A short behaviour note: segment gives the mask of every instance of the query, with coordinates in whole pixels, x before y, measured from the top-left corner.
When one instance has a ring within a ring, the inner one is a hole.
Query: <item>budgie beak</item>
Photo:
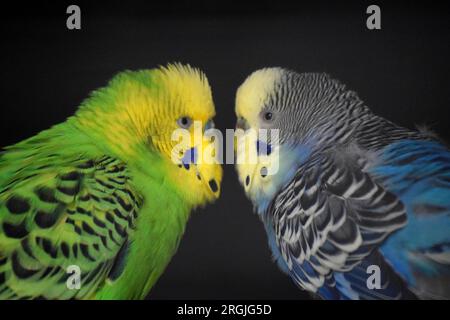
[[[214,143],[210,141],[207,137],[202,136],[197,139],[202,141],[192,146],[185,152],[181,160],[182,166],[186,169],[193,170],[198,180],[203,183],[210,200],[216,200],[220,195],[220,187],[223,173],[221,165],[219,163]]]
[[[206,187],[210,192],[211,196],[216,200],[220,195],[220,187],[223,173],[222,168],[217,157],[218,155],[214,143],[210,141],[207,137],[204,137],[202,141],[201,150],[202,161],[197,164],[198,173],[200,178],[205,183]]]

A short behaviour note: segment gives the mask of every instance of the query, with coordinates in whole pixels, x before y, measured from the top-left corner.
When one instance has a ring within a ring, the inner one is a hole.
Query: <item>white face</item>
[[[276,191],[277,182],[280,178],[279,174],[280,164],[280,149],[278,145],[279,132],[275,129],[270,129],[270,115],[266,115],[262,110],[264,105],[270,94],[275,88],[277,82],[280,78],[282,74],[282,69],[276,68],[258,70],[250,75],[237,91],[236,102],[236,114],[238,118],[238,126],[244,124],[245,133],[238,135],[236,143],[236,167],[240,181],[248,197],[257,205],[265,199],[270,199]],[[265,142],[270,140],[270,145]]]
[[[279,167],[279,145],[274,143],[268,144],[265,143],[267,136],[274,133],[263,129],[262,133],[250,128],[241,135],[237,134],[236,145],[236,167],[240,181],[249,197],[254,201],[259,197],[270,192],[273,185],[272,182],[274,176],[278,173]],[[270,141],[275,141],[274,136]]]

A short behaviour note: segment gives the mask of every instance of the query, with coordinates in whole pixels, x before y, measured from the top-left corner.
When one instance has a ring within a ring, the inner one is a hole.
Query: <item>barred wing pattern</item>
[[[90,298],[112,273],[120,262],[116,261],[126,245],[129,232],[135,227],[135,221],[141,200],[129,183],[129,178],[126,166],[119,160],[106,156],[96,159],[80,159],[62,160],[56,155],[48,155],[23,167],[16,176],[0,183],[0,299],[49,299]],[[66,268],[71,265],[78,265],[81,270],[81,290],[68,290],[66,283],[69,275]]]
[[[278,247],[293,279],[301,287],[331,299],[350,298],[349,290],[338,290],[353,283],[340,275],[349,275],[351,271],[357,272],[363,261],[368,258],[386,237],[406,224],[406,214],[405,207],[399,199],[376,182],[363,169],[363,161],[343,151],[325,153],[311,157],[308,162],[298,169],[294,178],[271,202],[266,213],[273,225]],[[402,294],[402,290],[394,290],[386,283],[382,283],[386,290],[382,294],[397,298]],[[360,285],[353,281],[354,287],[350,288],[361,293],[368,288],[357,289]],[[388,277],[384,277],[383,281],[389,281]],[[390,277],[397,278],[395,274]]]

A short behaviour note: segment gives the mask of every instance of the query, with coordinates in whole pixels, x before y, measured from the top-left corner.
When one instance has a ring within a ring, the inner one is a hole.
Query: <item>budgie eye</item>
[[[204,128],[205,131],[210,129],[215,128],[215,124],[213,120],[212,119],[208,121],[205,126],[205,130]]]
[[[268,111],[266,112],[264,112],[263,115],[263,119],[268,122],[272,122],[274,118],[274,114],[272,112]]]
[[[184,116],[177,120],[177,124],[182,128],[187,129],[191,126],[192,122],[192,119],[190,117]]]

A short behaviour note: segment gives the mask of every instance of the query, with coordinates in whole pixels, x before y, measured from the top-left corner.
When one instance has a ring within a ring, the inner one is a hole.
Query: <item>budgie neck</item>
[[[290,144],[292,145],[280,145],[273,150],[272,154],[273,156],[268,164],[271,166],[275,165],[276,167],[275,171],[270,175],[266,177],[258,176],[259,175],[253,177],[253,182],[254,186],[250,192],[251,197],[255,206],[255,211],[261,215],[265,212],[269,204],[275,195],[283,186],[287,184],[294,175],[297,170],[310,155],[312,150],[311,146]],[[258,166],[265,166],[263,163]]]
[[[106,152],[128,163],[138,159],[142,148],[142,140],[144,139],[137,135],[127,114],[106,109],[105,105],[106,101],[95,99],[89,99],[84,104],[76,113],[73,117],[71,117],[67,120],[68,125],[76,129],[80,135],[84,135],[90,139],[93,143]],[[112,104],[109,109],[113,109]]]

